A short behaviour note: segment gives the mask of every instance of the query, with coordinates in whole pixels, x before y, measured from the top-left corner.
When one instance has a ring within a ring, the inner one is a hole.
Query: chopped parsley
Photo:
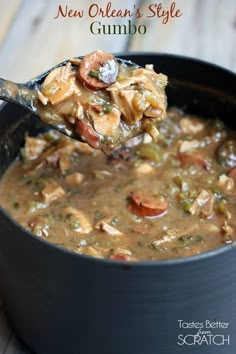
[[[89,76],[93,77],[99,80],[99,81],[103,81],[101,79],[100,71],[98,70],[92,70],[89,72]]]

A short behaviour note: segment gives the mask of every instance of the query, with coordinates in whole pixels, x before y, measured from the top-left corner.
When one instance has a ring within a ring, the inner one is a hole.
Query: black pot
[[[97,259],[86,256],[75,254],[37,238],[13,221],[2,209],[0,215],[0,282],[10,322],[20,337],[34,352],[43,354],[159,354],[198,353],[202,354],[219,353],[235,354],[236,350],[236,250],[234,246],[226,246],[201,255],[183,259],[135,263],[119,262]],[[143,54],[133,54],[128,57],[139,64],[154,63],[157,70],[166,73],[170,79],[168,89],[169,105],[176,105],[192,113],[200,114],[206,117],[219,117],[236,130],[236,124],[235,75],[227,70],[197,60],[168,55]],[[23,142],[25,131],[36,133],[42,126],[37,119],[14,105],[6,104],[0,110],[0,173],[2,174],[16,155]],[[200,328],[201,332],[196,336]]]

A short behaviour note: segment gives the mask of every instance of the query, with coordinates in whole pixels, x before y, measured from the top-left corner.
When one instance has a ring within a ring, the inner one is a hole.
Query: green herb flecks
[[[67,215],[66,213],[65,220],[67,221],[71,219],[69,218],[71,218],[73,214],[72,213],[68,213]]]
[[[94,218],[94,221],[95,223],[105,218],[106,215],[105,215],[101,213],[97,213]]]
[[[112,221],[111,220],[111,224],[114,226],[115,224],[116,226],[119,221],[119,217],[117,216],[115,217],[114,217]]]
[[[112,111],[113,107],[113,106],[114,105],[110,104],[106,103],[108,104],[104,104],[102,108],[103,108],[103,112],[106,113],[110,113]]]
[[[75,221],[71,223],[70,224],[70,228],[73,230],[79,229],[80,228],[80,224],[79,221]]]
[[[203,242],[203,240],[202,236],[198,235],[190,235],[188,236],[182,236],[178,238],[179,241],[185,245],[190,245],[196,243]]]
[[[99,71],[100,70],[92,70],[89,72],[89,76],[93,77],[99,80],[100,82],[101,80],[101,75]]]
[[[18,202],[14,202],[13,206],[15,210],[16,209],[19,209],[20,205],[20,203]]]

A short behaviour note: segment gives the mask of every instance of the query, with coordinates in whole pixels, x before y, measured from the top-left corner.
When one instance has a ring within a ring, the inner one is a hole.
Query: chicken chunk
[[[192,233],[197,231],[199,229],[199,225],[198,224],[195,224],[191,225],[185,229],[168,229],[164,235],[159,239],[153,241],[152,244],[154,247],[158,247],[158,246],[170,243],[176,240],[180,237],[186,236]]]
[[[84,180],[84,175],[78,172],[75,172],[65,177],[65,182],[69,185],[77,185],[77,186],[82,184]]]
[[[103,231],[107,233],[108,235],[113,236],[120,236],[124,234],[117,229],[110,225],[106,222],[105,221],[101,221],[98,223],[98,227]]]
[[[68,172],[70,170],[71,166],[71,162],[70,155],[62,155],[59,160],[59,167],[62,174],[64,174]]]
[[[142,68],[133,71],[133,75],[132,77],[112,85],[107,89],[111,94],[112,100],[119,108],[126,123],[130,125],[140,120],[145,116],[162,120],[164,117],[166,106],[166,98],[164,93],[162,84],[159,81],[161,74],[156,74],[153,70],[141,69]]]
[[[203,189],[193,203],[189,211],[192,215],[201,215],[206,218],[208,218],[212,217],[214,212],[213,209],[214,202],[214,198],[213,194]]]
[[[85,212],[79,210],[72,207],[68,207],[63,210],[63,211],[66,216],[68,220],[68,223],[70,223],[75,231],[81,233],[86,233],[86,234],[91,232],[93,228],[91,223]]]
[[[194,149],[199,147],[200,145],[200,141],[195,139],[193,140],[188,141],[188,140],[181,142],[180,146],[179,147],[179,152],[182,153],[186,152],[186,151]]]
[[[63,188],[55,181],[54,180],[50,180],[46,185],[41,192],[42,195],[45,203],[47,204],[51,204],[52,202],[61,198],[65,196],[65,192]]]
[[[69,62],[67,65],[59,67],[50,72],[44,81],[40,93],[38,93],[38,97],[40,101],[44,104],[48,101],[53,105],[57,104],[72,96],[77,88],[75,84],[75,80],[72,75],[73,75],[71,63]]]
[[[104,111],[100,112],[92,105],[90,105],[87,111],[88,118],[92,120],[93,127],[98,134],[116,136],[118,132],[117,130],[119,126],[120,122],[120,117],[121,113],[120,112],[117,108],[113,107],[112,108],[109,112],[105,113]]]
[[[222,227],[222,233],[226,236],[228,237],[224,239],[225,244],[226,243],[231,243],[232,241],[232,237],[235,233],[235,230],[229,225],[227,221],[225,221]]]
[[[136,166],[135,172],[136,170],[137,175],[143,175],[151,173],[155,170],[154,169],[149,163],[144,163],[140,164],[137,168]]]
[[[48,146],[48,142],[44,139],[33,137],[31,137],[27,136],[25,140],[25,146],[23,150],[22,151],[23,155],[26,160],[34,160],[38,158],[45,150]]]
[[[139,120],[143,117],[143,113],[138,111],[133,105],[133,100],[138,91],[130,88],[119,89],[119,83],[116,83],[113,88],[110,89],[111,95],[113,101],[119,108],[123,116],[123,118],[128,125],[130,125]]]
[[[234,187],[235,186],[234,179],[231,177],[226,176],[228,175],[223,174],[219,176],[218,182],[218,186],[220,187],[227,192],[227,191],[231,191]]]
[[[68,80],[72,75],[72,67],[70,62],[67,64],[54,69],[48,74],[43,83],[43,87],[44,87],[49,84],[55,80],[58,82],[67,82]]]
[[[196,134],[202,131],[203,131],[204,127],[204,123],[197,119],[190,118],[192,119],[185,117],[187,118],[182,118],[179,123],[179,125],[184,134]]]

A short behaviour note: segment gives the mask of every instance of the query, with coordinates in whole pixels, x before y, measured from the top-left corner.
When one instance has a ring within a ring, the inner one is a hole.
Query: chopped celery
[[[145,158],[156,163],[160,162],[162,159],[161,151],[159,147],[155,144],[141,144],[136,152],[136,154],[142,158]]]

